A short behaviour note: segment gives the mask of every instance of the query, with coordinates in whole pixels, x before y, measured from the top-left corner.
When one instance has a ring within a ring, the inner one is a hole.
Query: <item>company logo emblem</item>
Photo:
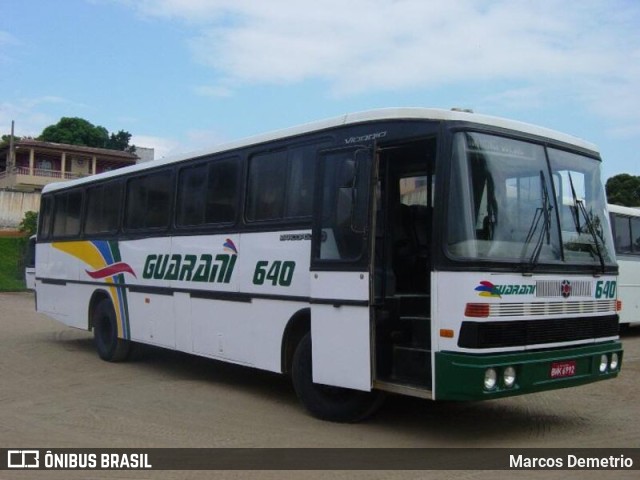
[[[572,291],[572,287],[570,282],[567,280],[563,280],[561,284],[561,294],[563,298],[567,298],[571,295]]]
[[[524,295],[535,295],[536,288],[536,284],[503,284],[495,285],[488,281],[481,281],[479,285],[475,289],[480,297],[497,298],[502,298],[503,296]]]
[[[238,252],[237,248],[234,243],[231,239],[227,238],[224,244],[223,243],[224,250],[237,256]]]
[[[484,297],[501,298],[501,294],[496,286],[490,282],[486,281],[481,281],[479,286],[475,287],[475,291],[479,292],[478,295]]]
[[[8,450],[7,455],[7,468],[39,468],[39,454],[40,454],[38,450]]]
[[[226,253],[215,254],[204,253],[199,255],[186,253],[163,254],[163,253],[147,255],[142,272],[142,278],[147,279],[177,281],[218,283],[229,284],[231,280],[238,255],[238,249],[232,240],[227,238],[223,244],[223,248]]]
[[[101,279],[111,277],[123,273],[128,273],[132,275],[137,278],[135,273],[129,264],[122,262],[118,262],[94,271],[85,270],[90,277],[94,279]]]

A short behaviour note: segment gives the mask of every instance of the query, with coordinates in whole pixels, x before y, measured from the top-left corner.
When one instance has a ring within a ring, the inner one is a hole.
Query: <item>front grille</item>
[[[492,317],[543,315],[566,315],[577,314],[586,315],[598,313],[611,313],[616,312],[616,300],[587,300],[583,301],[568,301],[546,302],[520,303],[495,303],[489,304],[489,316]]]
[[[617,336],[619,331],[618,315],[608,315],[610,316],[555,319],[515,321],[496,322],[492,321],[483,322],[463,321],[458,342],[458,347],[477,349],[514,347],[566,342]]]

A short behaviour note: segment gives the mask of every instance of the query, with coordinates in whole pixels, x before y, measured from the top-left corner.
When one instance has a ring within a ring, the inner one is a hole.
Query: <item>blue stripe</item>
[[[106,263],[107,266],[113,264],[114,262],[110,247],[107,241],[92,241],[93,245],[98,249]]]

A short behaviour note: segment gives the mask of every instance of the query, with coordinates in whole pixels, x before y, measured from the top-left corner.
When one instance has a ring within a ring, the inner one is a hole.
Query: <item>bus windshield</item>
[[[448,251],[452,257],[514,263],[518,263],[526,270],[541,264],[560,264],[591,265],[602,269],[615,263],[603,189],[600,183],[600,162],[593,158],[537,144],[481,133],[461,132],[455,134],[453,152],[447,235]]]

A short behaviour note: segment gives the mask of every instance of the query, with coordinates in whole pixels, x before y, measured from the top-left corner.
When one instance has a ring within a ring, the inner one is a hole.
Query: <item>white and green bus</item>
[[[640,208],[633,208],[609,204],[608,206],[612,228],[617,261],[619,266],[618,289],[618,296],[623,308],[619,313],[621,326],[625,327],[640,323]]]
[[[578,385],[617,377],[622,360],[617,303],[617,268],[596,146],[576,138],[531,125],[460,111],[402,108],[351,114],[244,140],[201,153],[137,165],[78,180],[49,185],[43,190],[37,242],[36,278],[37,309],[67,325],[93,331],[98,354],[106,361],[125,360],[135,341],[292,376],[294,388],[305,408],[316,417],[337,421],[356,421],[375,411],[385,391],[436,400],[492,399]]]

